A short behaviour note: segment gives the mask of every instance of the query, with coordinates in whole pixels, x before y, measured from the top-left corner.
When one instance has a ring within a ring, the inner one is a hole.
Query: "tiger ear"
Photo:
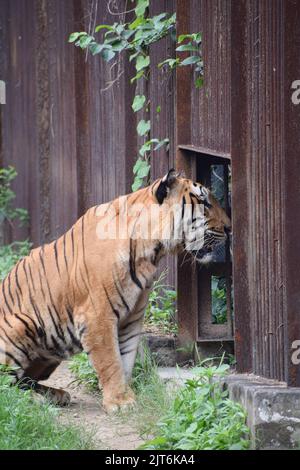
[[[167,196],[170,190],[175,184],[178,177],[178,174],[175,169],[170,169],[168,173],[162,178],[160,183],[156,191],[156,197],[158,201],[159,204],[162,204],[164,200]]]

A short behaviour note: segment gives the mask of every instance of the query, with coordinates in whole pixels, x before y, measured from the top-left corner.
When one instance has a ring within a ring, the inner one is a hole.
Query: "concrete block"
[[[300,388],[290,388],[282,383],[266,380],[254,376],[242,375],[233,375],[226,378],[225,383],[228,388],[230,398],[242,404],[246,410],[248,415],[248,423],[251,433],[252,448],[257,449],[300,449]]]

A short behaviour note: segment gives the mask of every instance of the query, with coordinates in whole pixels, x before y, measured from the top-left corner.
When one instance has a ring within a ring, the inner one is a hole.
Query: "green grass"
[[[63,424],[58,421],[58,416],[59,410],[45,401],[42,403],[33,398],[33,392],[21,390],[10,384],[11,380],[7,374],[3,373],[0,376],[0,450],[72,450],[91,449],[93,446],[91,436],[78,427]]]

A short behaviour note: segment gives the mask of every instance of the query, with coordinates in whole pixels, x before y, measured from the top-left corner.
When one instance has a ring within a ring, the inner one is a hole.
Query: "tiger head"
[[[179,176],[173,168],[162,179],[157,181],[153,189],[153,192],[165,216],[162,220],[170,221],[173,228],[170,238],[168,249],[181,248],[195,255],[198,261],[204,264],[210,262],[213,257],[213,250],[219,245],[225,243],[231,232],[231,221],[211,191],[199,183],[193,181]],[[172,213],[171,218],[166,215]]]

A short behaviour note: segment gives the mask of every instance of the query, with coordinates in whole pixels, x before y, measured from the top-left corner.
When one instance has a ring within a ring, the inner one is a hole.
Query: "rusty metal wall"
[[[212,152],[221,152],[230,154],[231,138],[231,107],[230,86],[231,64],[230,60],[231,54],[231,0],[190,0],[190,32],[201,32],[203,39],[202,51],[204,63],[204,87],[200,90],[193,86],[191,88],[191,133],[190,137],[192,145],[209,149]],[[188,142],[180,142],[184,144]]]
[[[48,241],[60,235],[91,205],[108,200],[130,191],[132,180],[132,168],[137,155],[136,140],[136,120],[130,106],[134,95],[134,87],[128,83],[134,72],[132,66],[128,66],[124,56],[112,63],[106,64],[99,57],[93,58],[67,43],[70,32],[84,29],[91,32],[98,23],[112,23],[122,17],[126,4],[125,0],[113,3],[94,0],[1,0],[0,19],[1,48],[0,52],[1,78],[7,82],[7,104],[1,107],[1,165],[14,164],[19,175],[13,186],[16,193],[16,205],[29,209],[31,220],[30,229],[14,230],[14,237],[30,236],[35,245]],[[112,15],[108,11],[108,3],[113,8]]]
[[[296,51],[297,40],[299,45],[300,2],[286,0],[234,1],[232,6],[233,44],[237,44],[232,57],[232,123],[233,129],[232,138],[233,204],[235,302],[236,320],[236,351],[239,371],[249,370],[259,375],[286,381],[291,385],[300,385],[299,367],[291,363],[292,343],[300,337],[300,319],[299,315],[300,295],[299,277],[296,271],[300,261],[299,224],[295,215],[300,209],[299,186],[299,154],[300,116],[299,111],[291,101],[291,83],[299,77],[300,66]]]
[[[149,97],[151,100],[151,137],[161,139],[168,138],[170,142],[168,149],[165,146],[151,154],[151,173],[152,179],[158,178],[162,175],[166,174],[168,170],[175,166],[175,153],[176,149],[175,140],[176,119],[175,108],[175,82],[176,74],[165,68],[158,68],[158,64],[167,58],[175,57],[175,42],[170,38],[166,38],[151,47],[150,54],[151,72],[149,88]],[[162,12],[168,12],[171,16],[176,10],[176,4],[175,0],[164,0],[159,2],[153,1],[150,5],[150,16],[159,15]],[[165,282],[171,285],[176,285],[176,257],[171,255],[162,261],[160,269],[167,270],[167,276]],[[156,111],[158,106],[160,106],[160,113]]]

